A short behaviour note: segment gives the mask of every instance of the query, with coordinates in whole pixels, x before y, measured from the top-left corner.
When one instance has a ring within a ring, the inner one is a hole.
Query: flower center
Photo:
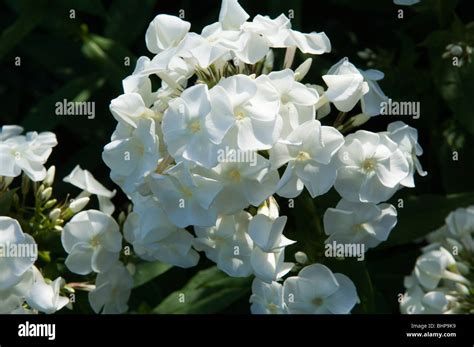
[[[323,303],[323,299],[321,298],[316,298],[312,300],[312,304],[318,307],[322,305]]]
[[[234,115],[237,120],[241,120],[245,118],[246,117],[246,113],[244,109],[240,106],[239,106],[234,109]]]
[[[358,232],[363,232],[364,230],[364,223],[361,223],[353,225],[353,229],[352,227],[354,234],[360,233]]]
[[[192,197],[193,194],[191,190],[185,187],[181,187],[181,192],[182,192],[184,196],[188,197]]]
[[[278,306],[273,303],[269,303],[268,305],[267,303],[267,308],[271,314],[276,314],[278,309]]]
[[[290,97],[286,94],[283,94],[281,97],[281,103],[284,104],[288,103],[290,101]]]
[[[241,176],[238,170],[236,169],[234,169],[230,171],[228,175],[231,181],[235,182],[239,182],[241,178]]]
[[[142,143],[138,143],[136,147],[137,151],[140,156],[143,156],[145,152],[145,149],[143,144]]]
[[[144,108],[140,116],[142,118],[154,118],[155,116],[155,112],[153,110],[146,108]]]
[[[94,235],[90,241],[91,246],[94,248],[98,247],[100,244],[100,243],[98,235]]]
[[[190,123],[188,127],[189,129],[192,133],[196,133],[200,131],[201,129],[200,123],[199,121],[195,121],[191,123]]]
[[[376,164],[375,160],[372,158],[368,158],[363,161],[362,166],[363,171],[368,172],[366,173],[374,171]]]
[[[300,151],[296,157],[296,161],[305,161],[310,159],[312,157],[310,157],[309,153],[308,153],[304,151]]]

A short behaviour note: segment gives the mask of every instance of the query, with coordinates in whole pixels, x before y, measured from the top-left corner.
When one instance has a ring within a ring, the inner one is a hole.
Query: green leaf
[[[130,51],[113,40],[93,34],[89,34],[84,37],[84,43],[82,49],[83,54],[99,66],[104,69],[104,72],[108,75],[110,83],[116,88],[121,86],[121,81],[128,74],[132,72],[131,70],[136,58]],[[125,65],[126,60],[130,60],[130,66]]]
[[[391,231],[389,239],[377,248],[383,248],[410,243],[417,239],[422,237],[442,226],[447,215],[452,211],[460,207],[465,207],[474,203],[474,193],[466,193],[462,194],[454,194],[446,196],[440,195],[429,195],[413,196],[403,200],[403,208],[397,208],[398,214],[398,222],[395,228]]]
[[[249,295],[252,277],[242,278],[236,278],[230,277],[215,267],[210,268],[199,272],[181,289],[172,293],[166,298],[153,311],[153,313],[166,314],[195,314],[200,313],[205,314],[216,313],[227,307],[245,295]]]
[[[104,83],[104,79],[95,74],[91,74],[83,77],[79,77],[67,83],[61,88],[54,93],[44,98],[34,107],[30,111],[23,121],[22,126],[27,129],[33,129],[37,131],[48,130],[52,129],[61,122],[68,122],[65,116],[55,115],[55,104],[66,99],[67,101],[80,102],[89,100],[94,91],[101,87]]]
[[[172,268],[172,265],[167,264],[157,261],[155,262],[147,262],[141,263],[136,266],[136,271],[134,275],[134,288],[138,287],[150,281],[159,276],[167,271]]]
[[[5,216],[9,214],[10,210],[13,200],[13,196],[18,188],[15,189],[6,191],[6,192],[0,194],[0,216]]]
[[[64,9],[68,11],[69,14],[69,10],[72,9],[80,13],[76,13],[76,18],[81,17],[80,11],[84,13],[101,17],[104,17],[107,12],[103,5],[101,0],[89,0],[85,1],[71,0],[61,0],[57,6]]]
[[[130,6],[130,0],[117,0],[108,10],[107,24],[105,30],[105,36],[118,41],[127,46],[133,43],[135,39],[144,33],[146,28],[151,20],[153,15],[153,11],[156,1],[154,0],[143,0],[140,2],[140,6]],[[130,18],[134,18],[134,25],[130,27]]]
[[[10,26],[3,31],[0,37],[0,60],[34,29],[43,19],[47,11],[46,5],[48,1],[44,0],[30,0],[28,1],[23,1],[21,14],[17,20]]]

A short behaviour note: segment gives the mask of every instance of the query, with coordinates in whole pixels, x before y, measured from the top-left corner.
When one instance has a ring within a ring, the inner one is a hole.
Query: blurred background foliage
[[[334,191],[313,201],[305,193],[295,200],[295,208],[288,208],[286,201],[280,200],[282,213],[291,216],[285,235],[300,242],[288,249],[287,259],[291,261],[296,250],[304,250],[311,260],[328,264],[333,271],[347,274],[356,284],[361,300],[354,312],[398,313],[398,293],[403,293],[403,277],[412,271],[424,235],[442,225],[445,217],[451,210],[474,203],[474,162],[472,152],[474,140],[474,66],[465,52],[463,66],[453,66],[451,56],[445,51],[448,44],[474,47],[474,26],[470,1],[444,0],[424,0],[414,7],[400,7],[387,0],[328,0],[324,1],[240,0],[249,15],[267,14],[273,17],[293,10],[293,27],[304,32],[325,31],[332,41],[332,53],[316,57],[305,82],[324,85],[320,77],[333,64],[346,55],[359,69],[376,68],[386,73],[381,85],[387,96],[400,101],[420,101],[421,117],[416,120],[408,116],[384,116],[371,119],[363,128],[373,131],[383,131],[390,122],[399,119],[419,129],[419,140],[425,152],[420,161],[430,175],[416,178],[416,188],[400,190],[390,202],[398,207],[399,221],[388,241],[368,253],[364,262],[328,259],[324,257],[321,217],[326,208],[335,206],[339,198]],[[218,20],[220,0],[141,0],[3,0],[0,6],[0,124],[20,124],[28,131],[54,131],[60,141],[48,164],[57,165],[57,178],[65,177],[77,163],[89,170],[110,189],[114,186],[108,177],[109,170],[101,160],[101,152],[116,124],[108,109],[109,101],[121,94],[121,80],[133,71],[137,56],[148,55],[143,37],[149,22],[159,13],[177,15],[182,9],[192,31],[199,32],[206,25]],[[136,285],[130,302],[131,312],[180,313],[249,312],[250,279],[229,278],[203,259],[197,268],[184,270],[157,263],[139,264],[135,276]],[[89,120],[84,116],[55,116],[55,103],[64,99],[71,101],[95,101],[96,118]],[[74,312],[90,312],[85,293],[78,293]],[[115,200],[119,211],[127,209],[127,200],[119,193]],[[56,192],[64,196],[74,188],[58,182]],[[50,264],[58,273],[64,272],[60,265]],[[186,304],[180,303],[179,296],[185,294]],[[297,56],[297,64],[306,57]],[[453,160],[453,152],[457,152],[458,160]],[[71,18],[71,10],[75,10],[75,18]]]

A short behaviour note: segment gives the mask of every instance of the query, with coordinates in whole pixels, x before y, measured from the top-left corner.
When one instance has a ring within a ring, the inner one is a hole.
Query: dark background
[[[442,0],[422,0],[421,4],[410,7],[395,6],[390,0],[260,1],[241,0],[241,4],[252,18],[257,14],[273,17],[294,10],[293,28],[303,32],[324,31],[330,39],[334,50],[329,54],[313,57],[313,65],[304,82],[324,85],[320,77],[330,66],[346,55],[359,68],[368,69],[368,61],[360,58],[356,53],[370,47],[376,55],[369,65],[384,72],[386,77],[380,84],[385,93],[394,100],[421,102],[421,119],[414,120],[407,116],[385,116],[372,119],[362,127],[372,131],[383,131],[390,122],[400,119],[417,128],[424,154],[420,159],[429,176],[416,178],[416,189],[402,189],[391,201],[397,208],[402,198],[403,207],[399,209],[399,222],[388,241],[369,253],[364,263],[328,261],[321,258],[321,236],[314,231],[324,210],[337,203],[339,197],[333,192],[312,202],[306,194],[297,199],[295,209],[287,209],[281,201],[283,212],[293,217],[287,232],[288,237],[301,241],[288,254],[301,249],[307,252],[311,260],[329,263],[332,269],[346,273],[356,282],[362,301],[356,312],[398,312],[397,295],[403,292],[402,278],[412,270],[421,243],[412,242],[441,225],[445,216],[453,209],[474,203],[474,160],[471,149],[474,142],[474,64],[466,62],[462,67],[452,67],[451,60],[441,58],[447,44],[460,42],[474,47],[474,28],[470,1]],[[63,196],[74,188],[59,181],[78,164],[90,171],[108,188],[115,187],[108,177],[109,171],[101,159],[102,148],[108,142],[116,124],[108,109],[111,100],[121,94],[121,80],[133,71],[136,59],[142,55],[153,56],[146,50],[144,36],[149,23],[159,13],[177,15],[182,8],[186,20],[192,23],[191,31],[199,32],[206,25],[218,20],[220,1],[102,0],[55,1],[39,0],[4,0],[0,6],[0,124],[20,124],[28,131],[55,131],[59,142],[48,163],[57,165],[56,193]],[[189,270],[173,269],[135,290],[130,304],[133,311],[148,312],[170,293],[185,284],[196,271],[211,265],[203,260],[198,268]],[[207,312],[248,312],[248,287],[246,283],[238,295],[226,293],[221,301],[202,309]],[[55,116],[55,103],[64,99],[71,101],[95,101],[96,118],[90,121],[84,116]],[[119,211],[127,209],[127,200],[119,193],[115,200]],[[90,312],[86,305],[77,304],[77,311]],[[130,57],[131,66],[124,66],[124,57]],[[459,161],[452,161],[453,150],[458,153]],[[15,66],[15,57],[21,57],[21,66]],[[75,10],[76,19],[69,18],[71,8]],[[403,9],[403,19],[398,18],[398,9]],[[335,119],[328,117],[324,122],[330,124]],[[306,57],[299,55],[296,62],[301,62]]]

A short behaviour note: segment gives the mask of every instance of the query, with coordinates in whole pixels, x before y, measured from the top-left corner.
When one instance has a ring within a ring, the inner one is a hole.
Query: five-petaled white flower
[[[359,301],[356,288],[351,280],[345,275],[338,273],[333,274],[330,269],[321,264],[312,264],[302,269],[297,277],[290,277],[285,280],[283,292],[285,302],[288,308],[289,313],[294,314],[348,314]]]
[[[251,314],[286,314],[287,312],[285,304],[283,300],[283,287],[280,283],[276,282],[266,283],[255,277],[252,284],[252,294],[250,298],[251,308]]]
[[[193,237],[189,232],[184,229],[179,228],[170,221],[162,207],[159,203],[156,198],[150,196],[146,197],[136,197],[134,200],[134,211],[128,215],[124,225],[124,236],[127,241],[133,245],[135,253],[140,257],[148,261],[160,261],[184,268],[195,266],[199,259],[198,253],[192,249]]]
[[[205,122],[212,140],[217,143],[223,141],[231,147],[244,151],[269,149],[276,141],[281,133],[282,121],[278,114],[280,103],[279,95],[266,76],[261,76],[255,80],[245,75],[235,75],[220,81],[210,92],[212,108],[209,119]],[[222,139],[225,134],[226,138]]]
[[[206,85],[200,84],[187,89],[182,93],[180,97],[172,100],[164,114],[162,125],[163,136],[169,152],[175,160],[180,161],[184,159],[191,161],[208,168],[214,167],[217,163],[217,155],[218,145],[215,143],[220,143],[222,138],[211,137],[207,127],[207,120],[211,111],[208,89]],[[220,129],[215,129],[211,132],[214,134]]]
[[[404,154],[398,148],[397,144],[393,141],[384,133],[374,133],[363,130],[360,130],[346,137],[344,146],[341,147],[338,153],[340,165],[337,172],[337,177],[334,187],[344,199],[355,202],[370,202],[377,203],[388,200],[398,189],[400,183],[406,178],[409,173],[409,164],[406,159]]]
[[[136,189],[137,182],[144,178],[144,174],[157,167],[161,158],[161,154],[159,150],[159,138],[155,131],[155,125],[153,120],[147,119],[142,119],[137,123],[137,128],[133,130],[130,137],[114,140],[105,146],[102,155],[104,161],[111,170],[111,177],[127,194],[132,194]]]
[[[63,247],[68,254],[65,263],[69,270],[75,273],[83,275],[89,274],[93,271],[98,273],[106,271],[118,260],[122,245],[122,238],[118,225],[113,218],[99,211],[93,210],[88,210],[79,213],[72,218],[64,227],[61,237]]]
[[[217,210],[216,206],[212,204],[220,190],[222,189],[222,185],[219,181],[190,172],[186,164],[181,162],[165,172],[163,175],[157,174],[152,174],[146,178],[151,190],[158,199],[163,202],[162,206],[170,220],[177,226],[182,228],[190,225],[203,226],[213,226],[217,218]]]
[[[315,89],[309,88],[302,84],[295,81],[295,74],[291,69],[286,69],[282,71],[271,72],[268,76],[272,84],[277,91],[280,97],[280,108],[279,113],[282,118],[283,122],[281,137],[284,138],[294,129],[307,121],[314,119],[315,109],[315,104],[319,101],[319,96]]]
[[[0,136],[4,139],[0,141],[0,176],[12,177],[16,177],[20,175],[22,171],[33,181],[37,182],[45,179],[47,171],[44,166],[52,151],[52,148],[57,145],[56,134],[49,132],[43,132],[39,134],[36,132],[29,132],[24,135],[20,135],[20,131],[21,127],[13,126],[4,126]]]
[[[22,280],[23,275],[32,267],[37,258],[37,246],[35,240],[28,234],[23,233],[22,229],[18,221],[12,218],[4,216],[0,216],[0,245],[2,252],[0,259],[0,290],[8,288],[13,286]],[[30,254],[23,253],[23,250],[28,250]]]
[[[245,277],[250,276],[253,272],[251,262],[251,255],[253,247],[253,242],[247,231],[251,216],[248,212],[242,211],[234,215],[224,215],[219,217],[214,227],[208,228],[195,227],[196,237],[194,245],[197,250],[205,252],[208,258],[216,263],[218,268],[233,277]]]
[[[312,120],[302,124],[290,133],[286,139],[279,142],[270,150],[270,160],[274,169],[278,168],[287,163],[286,169],[278,185],[277,194],[287,198],[293,198],[300,195],[305,185],[312,197],[316,197],[325,193],[332,187],[336,178],[336,167],[332,162],[333,156],[344,143],[344,138],[335,128],[327,126],[322,126],[318,120]]]
[[[195,167],[192,171],[215,180],[222,184],[222,188],[217,195],[213,203],[218,212],[224,214],[231,214],[243,209],[250,205],[258,206],[267,198],[274,193],[279,180],[279,176],[277,171],[271,169],[269,161],[259,154],[255,154],[255,162],[240,161],[238,162],[222,162],[210,171]]]
[[[329,236],[325,243],[331,243],[335,240],[337,243],[350,244],[357,243],[364,244],[366,249],[375,247],[382,242],[386,240],[397,221],[397,214],[396,209],[392,205],[384,203],[378,205],[371,203],[350,202],[342,199],[335,208],[331,208],[327,209],[324,215],[324,232]]]
[[[127,268],[123,266],[121,262],[116,262],[107,272],[99,273],[96,278],[95,289],[89,292],[88,298],[91,306],[96,313],[109,314],[118,314],[125,313],[128,309],[127,303],[130,296],[133,285],[133,278]]]

